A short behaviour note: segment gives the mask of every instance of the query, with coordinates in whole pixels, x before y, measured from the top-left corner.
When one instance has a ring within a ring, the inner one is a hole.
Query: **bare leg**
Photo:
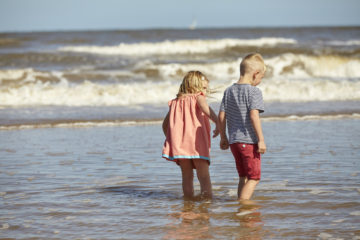
[[[249,179],[245,184],[242,189],[240,195],[239,200],[249,200],[251,197],[254,191],[256,186],[259,182],[259,180],[255,180]]]
[[[182,184],[184,196],[186,198],[192,198],[194,194],[193,183],[193,175],[192,160],[190,159],[180,159],[179,162],[181,168],[182,174]]]
[[[209,171],[209,165],[207,161],[208,160],[199,159],[197,159],[193,161],[196,168],[197,173],[197,177],[200,183],[201,191],[201,196],[208,198],[211,198],[212,196],[212,188],[210,176]]]
[[[240,198],[241,192],[243,188],[247,181],[247,177],[240,177],[238,185],[238,194],[237,192],[238,198]]]

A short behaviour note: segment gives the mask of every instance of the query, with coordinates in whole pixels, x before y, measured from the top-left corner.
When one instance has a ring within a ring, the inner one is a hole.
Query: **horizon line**
[[[0,29],[0,34],[23,33],[41,33],[64,32],[91,32],[114,31],[148,31],[171,30],[185,30],[192,31],[214,29],[220,29],[218,30],[225,29],[268,29],[303,28],[359,28],[360,24],[356,25],[352,25],[297,25],[287,26],[283,25],[279,26],[260,26],[262,25],[256,26],[213,26],[215,27],[210,26],[198,27],[192,29],[188,27],[161,27],[127,28],[85,28],[65,29],[67,28],[61,29],[55,29],[21,30],[9,30],[1,31]]]

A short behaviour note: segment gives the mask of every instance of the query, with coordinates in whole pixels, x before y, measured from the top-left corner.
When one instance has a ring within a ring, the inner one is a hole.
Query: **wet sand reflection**
[[[263,235],[263,223],[260,211],[261,207],[256,201],[241,202],[237,202],[220,206],[223,203],[215,200],[195,201],[184,200],[183,205],[184,206],[174,205],[173,208],[180,208],[179,211],[169,214],[171,221],[171,223],[166,226],[167,231],[163,239],[214,239],[230,237],[237,239],[248,239],[253,240],[262,239]],[[231,225],[224,226],[222,222],[224,219],[228,219],[232,221]]]

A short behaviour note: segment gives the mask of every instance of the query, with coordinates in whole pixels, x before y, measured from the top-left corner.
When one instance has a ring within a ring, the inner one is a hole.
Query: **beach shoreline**
[[[151,119],[140,119],[118,120],[80,120],[73,119],[55,120],[30,121],[28,122],[24,121],[21,123],[15,123],[4,124],[0,125],[0,130],[18,130],[25,129],[48,128],[90,128],[95,127],[138,126],[154,125],[158,125],[162,123],[163,119],[157,118]],[[360,119],[360,113],[338,113],[326,114],[326,113],[315,115],[279,115],[262,117],[261,121],[265,122],[282,121],[298,121],[329,120],[352,119]]]

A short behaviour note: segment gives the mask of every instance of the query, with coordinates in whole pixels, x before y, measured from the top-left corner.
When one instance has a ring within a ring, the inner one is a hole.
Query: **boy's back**
[[[239,200],[245,200],[250,199],[261,177],[261,154],[265,153],[266,149],[266,145],[262,131],[261,123],[259,113],[264,111],[264,107],[261,90],[255,87],[262,82],[261,81],[264,76],[266,69],[264,61],[261,55],[257,53],[253,53],[244,57],[240,64],[240,77],[237,82],[225,90],[219,113],[219,129],[221,138],[220,143],[220,148],[225,150],[230,147],[234,157],[239,177],[238,192],[238,196]],[[225,127],[227,123],[230,142],[227,137]]]
[[[256,109],[260,112],[264,112],[264,105],[261,90],[256,87],[249,84],[241,84],[235,83],[225,90],[221,105],[219,110],[226,113],[226,120],[228,127],[229,140],[229,144],[235,143],[237,142],[253,144],[257,144],[258,140],[254,129],[251,122],[250,115],[250,110]]]

